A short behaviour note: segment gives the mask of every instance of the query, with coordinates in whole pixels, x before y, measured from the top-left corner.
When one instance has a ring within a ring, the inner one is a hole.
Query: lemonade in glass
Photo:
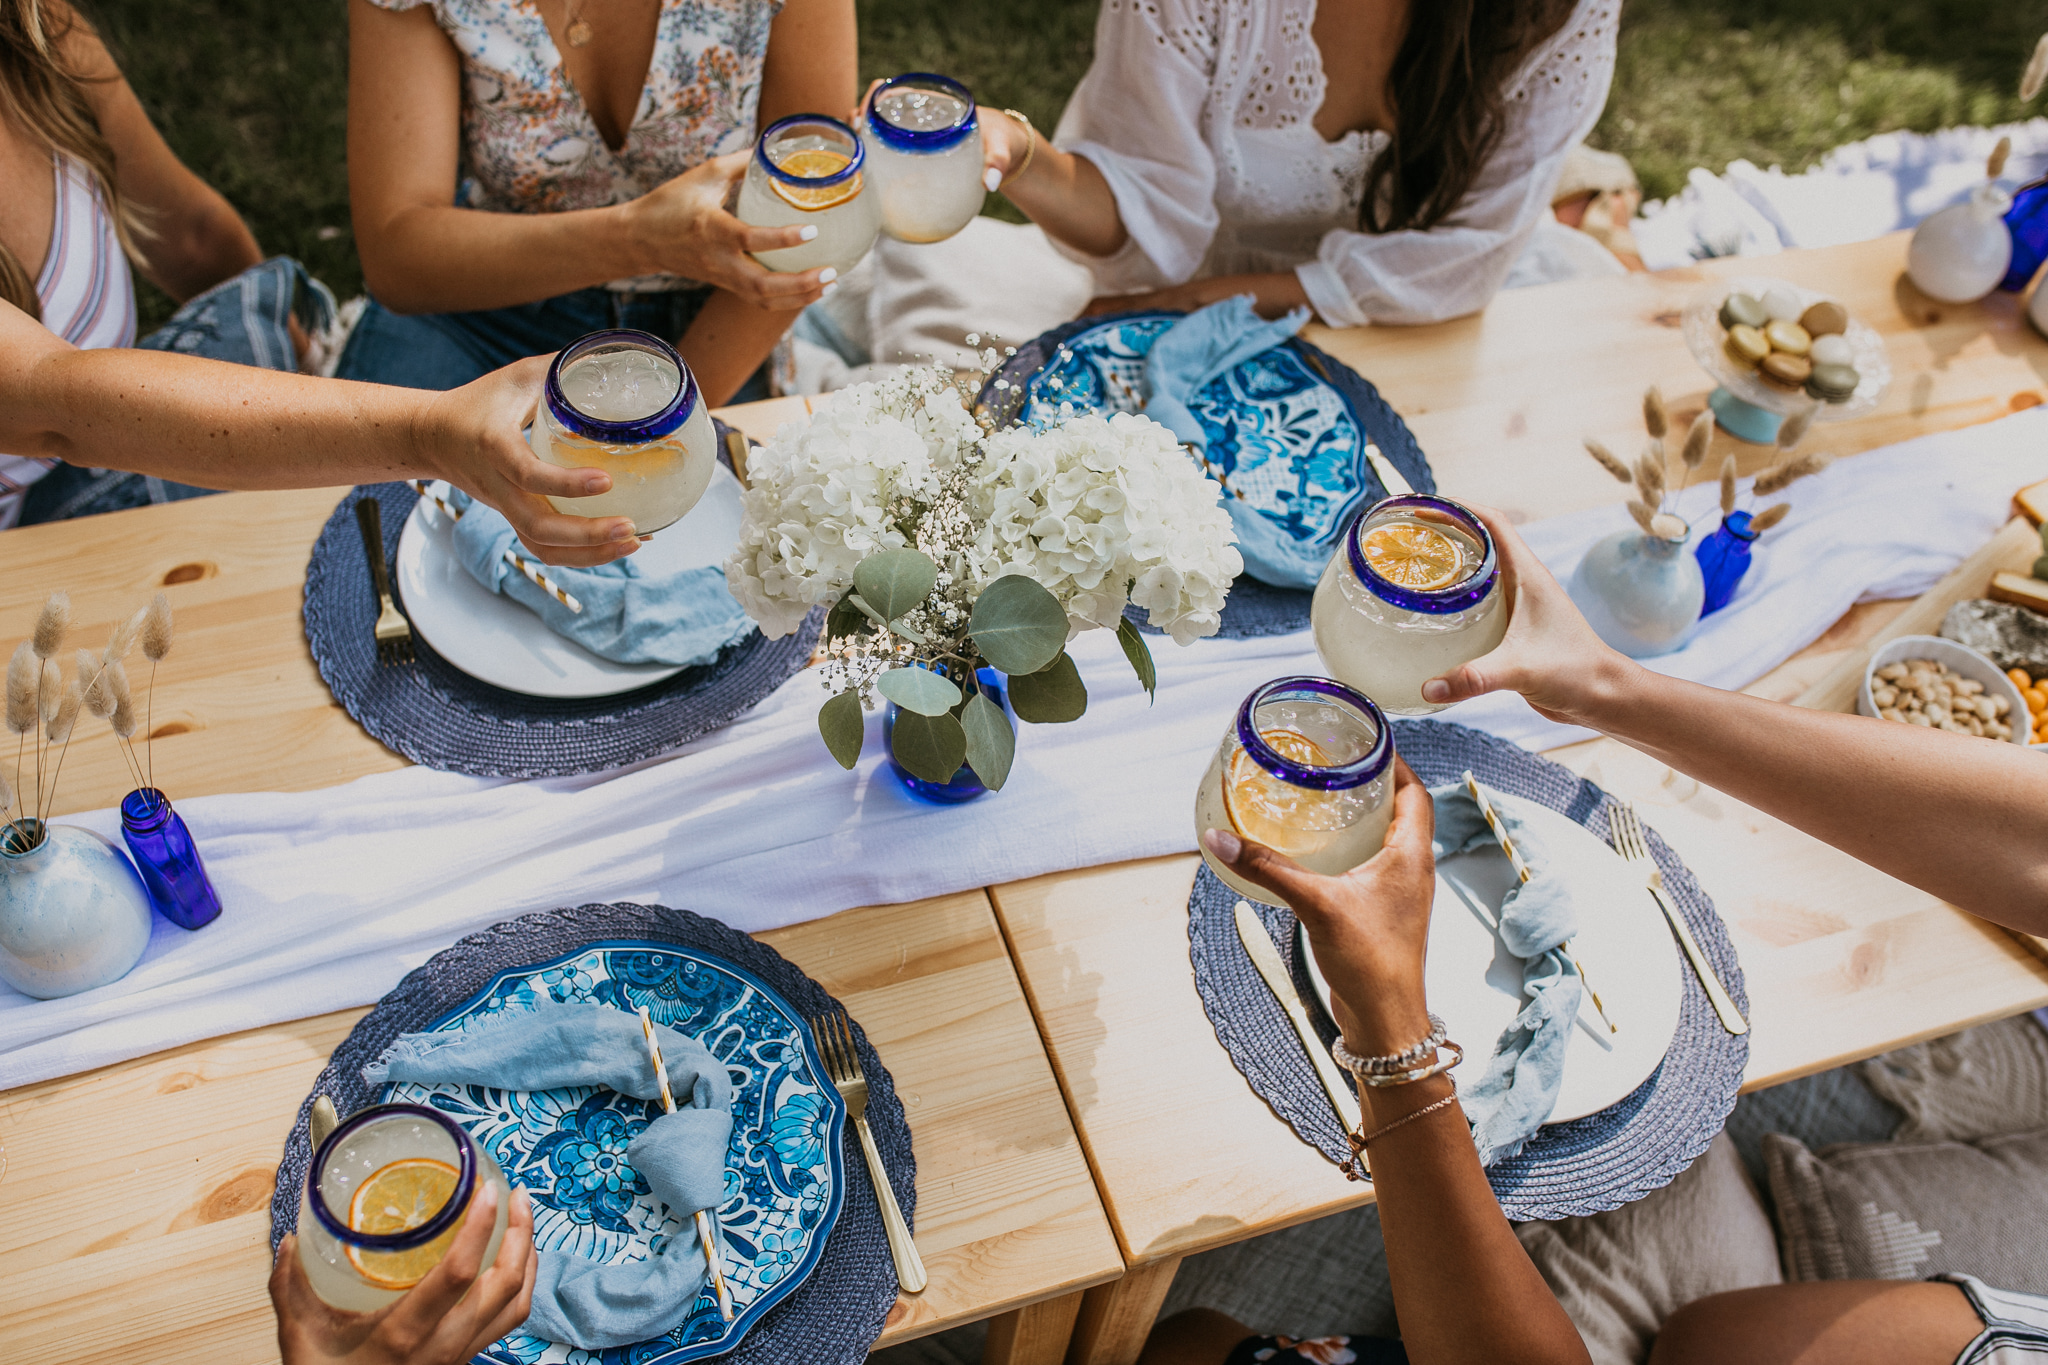
[[[612,489],[590,497],[548,497],[559,512],[586,517],[626,516],[643,537],[674,524],[696,505],[708,486],[717,460],[715,432],[693,375],[671,346],[651,333],[622,329],[589,334],[558,354],[549,370],[538,412],[528,432],[528,444],[538,458],[562,468],[599,468],[612,475]]]
[[[374,1312],[397,1300],[438,1264],[455,1238],[480,1184],[489,1183],[498,1191],[496,1218],[483,1260],[485,1268],[494,1262],[510,1214],[510,1190],[501,1169],[451,1117],[417,1105],[391,1104],[365,1108],[341,1123],[313,1155],[298,1223],[298,1254],[312,1288],[328,1305],[350,1312]]]
[[[1330,678],[1288,677],[1264,684],[1245,699],[1219,746],[1197,793],[1194,812],[1197,840],[1208,829],[1228,830],[1281,852],[1312,871],[1341,876],[1378,853],[1392,818],[1392,766],[1396,747],[1381,710],[1370,698]],[[1268,904],[1281,904],[1275,894],[1241,879],[1202,847],[1202,856],[1216,875],[1240,895]]]
[[[983,145],[974,100],[965,86],[942,75],[909,72],[881,83],[870,100],[860,132],[867,149],[867,174],[880,201],[882,231],[893,238],[912,243],[938,242],[956,234],[979,213],[985,198]]]
[[[814,226],[818,236],[797,246],[754,253],[761,265],[773,272],[797,272],[830,266],[843,276],[867,254],[881,228],[881,197],[865,188],[865,148],[853,129],[836,119],[821,115],[797,115],[774,122],[762,133],[743,182],[736,215],[750,225],[762,227]]]
[[[1494,542],[1482,522],[1461,504],[1432,495],[1412,494],[1383,499],[1352,525],[1338,554],[1333,555],[1313,595],[1311,621],[1315,646],[1331,675],[1373,698],[1389,714],[1420,717],[1445,708],[1421,697],[1422,683],[1492,651],[1503,639],[1509,618]]]

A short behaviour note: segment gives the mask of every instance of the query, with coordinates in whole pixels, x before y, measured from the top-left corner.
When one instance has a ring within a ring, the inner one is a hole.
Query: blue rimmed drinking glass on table
[[[1510,611],[1499,585],[1500,564],[1492,537],[1478,517],[1457,502],[1433,495],[1411,494],[1382,499],[1357,519],[1343,537],[1342,552],[1333,555],[1312,597],[1311,622],[1316,650],[1332,676],[1368,695],[1390,714],[1420,717],[1444,709],[1422,698],[1421,684],[1492,651],[1504,639]]]
[[[755,253],[756,258],[767,270],[790,273],[830,266],[842,276],[867,254],[881,228],[880,197],[865,185],[865,149],[857,133],[845,123],[825,115],[803,114],[778,120],[762,132],[741,189],[735,216],[756,227],[814,227],[816,236],[797,246]]]
[[[973,96],[964,85],[945,76],[928,73],[904,73],[883,82],[874,90],[861,121],[860,137],[865,146],[870,191],[879,197],[882,232],[898,240],[914,243],[940,242],[958,232],[979,213],[985,198],[983,143]]]
[[[717,460],[717,438],[693,373],[670,345],[651,334],[626,328],[591,333],[558,353],[548,371],[539,410],[527,436],[536,457],[562,468],[599,468],[612,476],[611,490],[591,497],[549,497],[558,512],[586,517],[627,516],[642,537],[672,526],[695,506],[710,483]]]
[[[1373,700],[1345,684],[1321,677],[1285,677],[1262,685],[1245,699],[1220,743],[1197,794],[1194,811],[1197,843],[1212,872],[1240,894],[1265,904],[1279,904],[1276,894],[1246,881],[1216,861],[1199,840],[1205,829],[1224,829],[1277,850],[1315,872],[1338,876],[1368,861],[1380,850],[1392,817],[1392,767],[1396,749],[1383,712]]]

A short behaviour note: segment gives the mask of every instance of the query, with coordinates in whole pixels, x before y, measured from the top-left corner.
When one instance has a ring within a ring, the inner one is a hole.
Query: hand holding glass
[[[808,226],[817,229],[815,238],[798,246],[755,253],[755,258],[771,272],[799,272],[828,266],[843,276],[867,254],[881,228],[881,200],[865,183],[866,148],[851,127],[824,115],[799,115],[777,121],[762,133],[741,188],[736,214],[742,221],[757,227]]]
[[[908,72],[880,83],[869,100],[860,127],[873,192],[879,193],[882,231],[892,238],[911,243],[934,243],[954,235],[978,214],[985,197],[983,141],[973,97],[966,87],[942,75]]]

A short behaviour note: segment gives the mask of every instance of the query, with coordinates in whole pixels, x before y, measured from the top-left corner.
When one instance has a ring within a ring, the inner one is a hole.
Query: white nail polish
[[[805,226],[800,229],[800,240],[806,242],[812,241],[818,236],[819,230],[816,226]]]
[[[992,193],[998,191],[1001,185],[1003,177],[1001,171],[993,167],[986,168],[983,178],[987,191]]]
[[[829,284],[838,278],[838,271],[833,267],[829,266],[820,271],[819,280],[821,284]]]

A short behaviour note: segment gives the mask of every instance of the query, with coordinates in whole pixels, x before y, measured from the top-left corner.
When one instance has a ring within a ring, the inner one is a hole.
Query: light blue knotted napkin
[[[1510,886],[1500,908],[1499,940],[1523,961],[1524,1007],[1495,1043],[1482,1075],[1474,1084],[1460,1087],[1460,1096],[1483,1167],[1516,1154],[1552,1112],[1560,1089],[1566,1049],[1583,990],[1578,971],[1561,946],[1577,929],[1570,878],[1552,857],[1539,825],[1520,814],[1521,801],[1486,788],[1489,800],[1532,873],[1530,881]],[[1435,841],[1437,858],[1498,847],[1494,834],[1462,781],[1430,789],[1436,812]]]
[[[1308,308],[1299,308],[1272,322],[1257,316],[1251,296],[1235,296],[1193,312],[1159,336],[1146,355],[1144,381],[1145,414],[1172,430],[1177,439],[1200,452],[1206,450],[1208,436],[1188,405],[1205,386],[1241,363],[1289,340],[1311,316]],[[1328,547],[1306,544],[1241,498],[1226,497],[1223,503],[1234,524],[1247,573],[1275,586],[1312,588],[1329,558]]]
[[[733,1091],[726,1069],[698,1041],[658,1025],[656,1032],[678,1111],[656,1117],[627,1147],[627,1161],[670,1212],[687,1226],[650,1260],[604,1265],[569,1253],[541,1253],[527,1333],[590,1351],[653,1339],[676,1326],[702,1289],[706,1274],[703,1254],[690,1220],[697,1210],[715,1208],[723,1199],[726,1154],[731,1136]],[[531,1011],[500,1015],[459,1032],[405,1034],[362,1073],[373,1086],[389,1081],[471,1084],[507,1090],[535,1091],[587,1085],[603,1086],[647,1101],[661,1096],[637,1016],[609,1006],[546,1003]]]
[[[622,663],[661,663],[689,667],[707,662],[754,627],[728,589],[723,568],[714,564],[663,577],[649,577],[631,557],[592,569],[536,565],[582,603],[584,611],[575,614],[503,559],[508,548],[535,563],[502,515],[455,489],[446,500],[463,514],[453,528],[453,543],[463,567],[482,585],[535,611],[551,629],[601,657]]]

